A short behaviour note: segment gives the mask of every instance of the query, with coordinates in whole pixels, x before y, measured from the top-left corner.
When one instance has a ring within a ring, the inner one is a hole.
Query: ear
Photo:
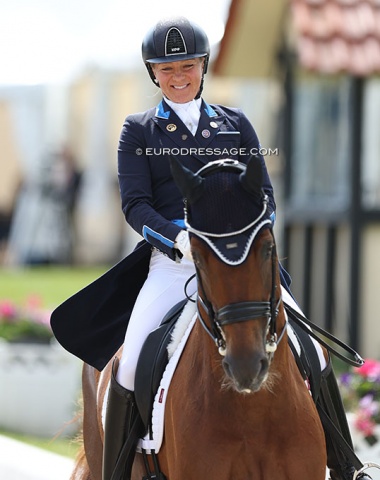
[[[184,198],[191,204],[198,200],[202,196],[204,188],[204,179],[200,175],[196,175],[188,169],[182,165],[178,159],[172,155],[170,155],[170,164],[172,175],[178,187]]]
[[[255,155],[249,158],[245,172],[240,174],[240,181],[244,188],[250,193],[254,195],[261,195],[262,192],[263,176],[261,161],[260,157]]]

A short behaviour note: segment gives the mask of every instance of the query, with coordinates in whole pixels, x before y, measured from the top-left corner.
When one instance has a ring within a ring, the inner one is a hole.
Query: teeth
[[[185,85],[181,86],[173,86],[173,88],[178,89],[183,89],[188,85]]]

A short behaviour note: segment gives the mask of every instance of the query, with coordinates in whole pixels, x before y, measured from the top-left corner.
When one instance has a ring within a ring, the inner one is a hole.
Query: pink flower
[[[374,434],[375,422],[372,421],[370,417],[368,417],[365,413],[361,412],[359,412],[355,420],[355,427],[360,431],[366,436],[371,436]]]
[[[4,300],[0,302],[0,317],[2,317],[8,319],[14,318],[16,316],[17,310],[15,306],[12,302],[7,300]]]
[[[356,372],[363,377],[378,378],[380,377],[380,362],[377,361],[373,359],[366,359],[366,360],[363,366],[356,368],[355,369]]]
[[[347,410],[354,413],[354,427],[366,437],[374,435],[377,424],[380,424],[380,361],[372,359],[367,359],[362,367],[353,369],[341,375],[340,384],[343,401]]]

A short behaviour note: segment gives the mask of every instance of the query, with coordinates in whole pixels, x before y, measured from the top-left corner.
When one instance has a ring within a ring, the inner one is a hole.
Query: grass
[[[47,308],[54,308],[66,299],[93,281],[107,270],[109,266],[103,267],[89,267],[85,268],[69,267],[53,267],[35,267],[12,269],[4,269],[0,270],[0,299],[4,299],[11,300],[17,303],[23,303],[28,297],[36,295],[42,299],[43,305]]]
[[[35,267],[12,269],[0,269],[0,300],[9,300],[21,305],[31,296],[38,296],[41,300],[43,307],[49,309],[53,309],[69,297],[93,281],[108,270],[109,266],[89,267],[67,267],[46,266],[42,267]],[[75,439],[68,437],[63,434],[54,438],[44,438],[1,430],[0,434],[52,452],[72,458],[76,456],[79,446]]]

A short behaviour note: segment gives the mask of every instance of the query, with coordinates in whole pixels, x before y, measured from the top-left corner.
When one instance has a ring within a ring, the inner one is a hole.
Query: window
[[[298,79],[294,94],[294,112],[293,151],[291,181],[291,202],[295,207],[305,209],[333,209],[337,210],[346,208],[349,201],[349,106],[349,83],[348,78],[310,77]]]
[[[362,199],[364,208],[371,209],[380,209],[380,78],[366,79],[364,94],[363,120],[362,161]]]

